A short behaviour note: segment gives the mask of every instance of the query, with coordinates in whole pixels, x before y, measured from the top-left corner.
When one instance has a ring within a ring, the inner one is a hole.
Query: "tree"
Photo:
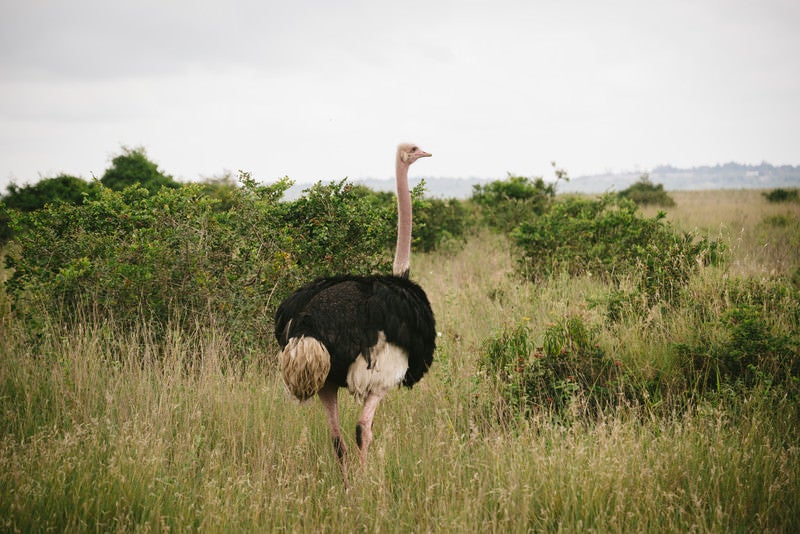
[[[85,194],[90,192],[92,186],[83,179],[72,176],[62,174],[56,177],[44,179],[34,184],[20,187],[13,183],[8,186],[6,195],[2,197],[2,201],[9,208],[25,211],[31,211],[43,208],[46,204],[60,202],[64,202],[72,204],[81,204]]]
[[[626,189],[618,193],[619,198],[628,198],[638,205],[647,205],[652,204],[667,207],[671,207],[675,205],[674,200],[664,191],[663,184],[654,184],[649,180],[649,175],[646,173],[641,175],[639,181],[633,184]]]
[[[144,148],[131,149],[123,146],[123,153],[112,160],[112,165],[104,174],[100,181],[105,186],[111,189],[120,191],[131,185],[139,184],[153,194],[163,187],[174,188],[179,188],[180,184],[174,180],[172,176],[166,175],[159,171],[157,165],[147,158]]]

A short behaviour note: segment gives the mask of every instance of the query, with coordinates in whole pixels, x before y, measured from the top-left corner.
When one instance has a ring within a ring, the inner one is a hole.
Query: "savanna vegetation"
[[[282,200],[289,181],[263,186],[246,174],[195,184],[150,183],[155,167],[133,151],[144,182],[89,183],[77,199],[63,193],[28,208],[8,202],[21,188],[4,195],[0,216],[8,230],[0,299],[0,529],[4,531],[482,531],[796,531],[800,525],[800,206],[790,198],[777,202],[758,191],[669,192],[670,203],[638,202],[632,195],[557,195],[557,183],[514,176],[477,188],[469,201],[426,199],[422,186],[414,190],[415,236],[412,276],[426,289],[437,317],[438,340],[435,365],[415,389],[393,392],[378,409],[371,463],[344,489],[330,446],[324,414],[318,403],[291,403],[276,371],[271,315],[283,297],[308,279],[328,273],[388,271],[394,239],[394,198],[343,182],[313,185],[297,201]],[[343,396],[341,410],[345,427],[352,429],[360,406]]]
[[[619,192],[618,197],[627,198],[641,206],[648,205],[657,205],[665,207],[671,207],[675,205],[674,201],[664,189],[663,184],[653,184],[648,174],[643,174],[638,181],[627,188]]]

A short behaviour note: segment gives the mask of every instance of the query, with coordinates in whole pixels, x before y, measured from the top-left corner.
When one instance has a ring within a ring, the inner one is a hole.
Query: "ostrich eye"
[[[413,147],[412,147],[411,151],[414,152],[416,152],[418,149],[419,148],[415,146]]]

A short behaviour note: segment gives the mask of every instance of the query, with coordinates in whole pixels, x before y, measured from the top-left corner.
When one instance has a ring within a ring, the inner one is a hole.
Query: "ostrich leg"
[[[372,392],[367,395],[360,417],[356,426],[356,441],[359,448],[359,453],[362,467],[366,464],[366,459],[369,446],[373,438],[372,427],[373,419],[377,408],[383,396]]]
[[[330,429],[334,453],[338,460],[345,482],[347,482],[347,448],[342,436],[339,422],[338,407],[338,386],[327,382],[318,393],[318,395],[325,409]]]

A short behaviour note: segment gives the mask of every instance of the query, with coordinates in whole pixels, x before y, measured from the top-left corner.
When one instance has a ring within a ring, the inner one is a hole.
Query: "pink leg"
[[[373,438],[372,427],[373,419],[377,408],[382,396],[372,392],[367,395],[361,414],[356,427],[356,441],[359,448],[359,452],[362,466],[366,464],[366,459],[369,446]]]
[[[347,464],[346,460],[347,450],[346,444],[342,438],[338,412],[338,386],[328,383],[317,393],[325,409],[330,429],[334,452],[337,457],[345,479],[347,480]]]

